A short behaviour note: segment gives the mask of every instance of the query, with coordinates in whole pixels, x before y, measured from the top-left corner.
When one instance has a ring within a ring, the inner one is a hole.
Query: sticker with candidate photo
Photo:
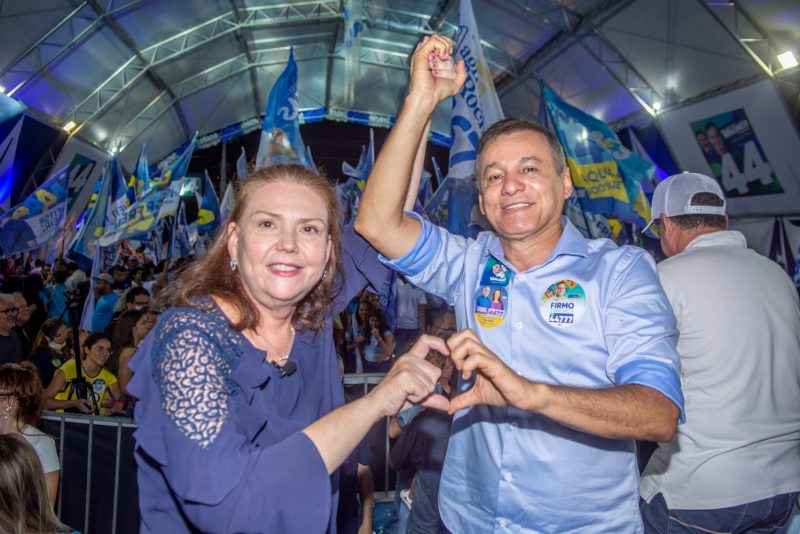
[[[480,283],[483,286],[500,286],[504,287],[508,285],[510,280],[511,274],[506,266],[493,257],[490,256],[484,268]]]
[[[584,314],[585,310],[585,293],[581,285],[574,281],[565,279],[557,281],[548,287],[543,296],[540,303],[540,312],[544,320],[552,326],[560,328],[570,327],[578,323]]]
[[[508,297],[506,289],[502,287],[494,285],[483,285],[478,287],[476,292],[474,314],[479,325],[484,327],[491,328],[495,327],[500,324],[504,320],[508,303]]]

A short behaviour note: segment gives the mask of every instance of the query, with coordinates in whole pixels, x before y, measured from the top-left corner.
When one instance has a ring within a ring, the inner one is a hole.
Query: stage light
[[[6,91],[6,87],[2,85],[0,85],[0,93],[3,93],[3,95]]]
[[[662,107],[662,103],[659,101],[655,101],[653,104],[653,109],[655,112],[659,112],[660,111]]]
[[[65,124],[62,128],[65,132],[69,132],[75,128],[76,124],[74,121],[71,120]]]
[[[791,51],[788,51],[778,55],[777,58],[781,65],[783,69],[787,69],[795,67],[798,65],[797,59]]]

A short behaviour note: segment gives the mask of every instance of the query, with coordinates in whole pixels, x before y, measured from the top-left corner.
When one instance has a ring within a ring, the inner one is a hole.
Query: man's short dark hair
[[[567,165],[564,151],[554,132],[538,123],[527,119],[519,118],[509,118],[497,122],[491,125],[482,135],[479,142],[476,161],[476,179],[480,187],[480,171],[477,167],[477,162],[486,146],[491,142],[501,136],[521,132],[533,132],[542,134],[546,139],[552,160],[556,171],[559,176],[563,173]]]
[[[676,215],[670,218],[683,230],[689,231],[704,227],[714,228],[722,230],[727,229],[727,217],[723,215],[693,214]],[[724,205],[724,200],[714,193],[708,192],[699,192],[692,196],[691,206],[709,206],[720,207]]]
[[[125,298],[126,304],[133,304],[136,296],[144,295],[150,298],[150,293],[144,287],[136,286],[138,287],[133,287],[128,290]]]

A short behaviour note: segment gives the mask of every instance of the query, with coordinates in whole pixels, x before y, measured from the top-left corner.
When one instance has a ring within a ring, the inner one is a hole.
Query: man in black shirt
[[[21,361],[24,355],[22,343],[17,333],[12,330],[14,326],[18,309],[14,304],[14,299],[12,295],[4,293],[0,293],[0,363],[15,363]]]
[[[35,309],[35,304],[29,304],[23,294],[19,292],[12,293],[14,302],[14,306],[18,309],[15,320],[15,324],[12,330],[17,333],[22,344],[23,354],[23,359],[29,359],[32,349],[33,339],[29,334],[26,325]]]

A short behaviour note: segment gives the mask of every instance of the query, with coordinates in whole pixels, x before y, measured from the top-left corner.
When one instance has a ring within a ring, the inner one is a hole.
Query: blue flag
[[[71,246],[72,251],[89,260],[94,257],[97,241],[106,233],[106,228],[117,227],[120,220],[125,214],[129,205],[127,184],[116,154],[107,161],[101,180],[100,188],[94,206],[87,214],[82,225]]]
[[[395,329],[397,322],[397,272],[391,269],[387,274],[386,278],[380,289],[379,296],[379,305],[385,312],[388,325],[391,330]]]
[[[423,174],[421,178],[421,184],[417,196],[417,200],[421,206],[425,206],[429,202],[433,195],[432,185],[431,180],[431,174],[423,169]]]
[[[545,87],[543,94],[552,123],[565,152],[578,199],[584,211],[618,219],[644,227],[650,220],[649,204],[641,187],[642,181],[654,177],[654,168],[652,164],[626,149],[608,125],[560,99],[553,91]]]
[[[343,225],[349,224],[354,221],[358,211],[362,190],[357,183],[355,178],[350,177],[346,182],[337,185],[335,188],[340,204],[340,220]]]
[[[366,186],[366,181],[370,174],[375,162],[375,154],[374,131],[370,128],[370,142],[368,147],[363,146],[359,160],[355,167],[346,162],[342,162],[342,173],[349,177],[345,183],[337,185],[336,190],[340,200],[341,212],[341,217],[343,224],[351,223],[357,216],[361,196]]]
[[[172,183],[181,181],[186,174],[188,167],[197,144],[197,132],[192,139],[180,155],[169,165],[164,169],[160,175],[151,181],[151,188],[156,189],[163,189],[169,187]]]
[[[156,188],[146,193],[144,197],[131,206],[119,217],[115,220],[114,224],[109,224],[101,237],[97,242],[103,247],[107,247],[125,240],[138,239],[147,239],[147,235],[155,228],[160,221],[167,217],[176,216],[180,203],[180,189],[183,181],[177,181],[165,189]]]
[[[196,222],[198,234],[203,235],[214,233],[221,223],[220,218],[220,207],[218,198],[210,178],[206,170],[204,179],[198,214]]]
[[[273,86],[269,95],[264,119],[262,123],[262,134],[256,160],[256,169],[260,169],[271,164],[295,162],[307,166],[307,153],[300,134],[299,123],[297,81],[297,66],[291,49],[286,67]]]
[[[473,180],[452,179],[448,177],[434,193],[432,198],[425,207],[425,212],[430,220],[436,225],[446,228],[450,233],[470,238],[476,237],[478,233],[484,230],[478,204],[478,193]]]
[[[8,256],[40,247],[54,237],[61,228],[66,217],[69,175],[69,165],[48,179],[21,203],[0,217],[0,256]]]
[[[134,200],[138,200],[142,198],[150,188],[150,183],[148,163],[146,152],[146,146],[143,142],[141,150],[132,174],[128,183],[129,189],[133,190]]]
[[[222,201],[220,205],[220,222],[226,222],[232,212],[235,194],[232,183],[228,182]]]
[[[175,258],[185,258],[192,253],[192,246],[187,223],[185,217],[184,205],[181,204],[178,214],[174,218],[174,223],[172,231],[170,247],[168,256]]]
[[[503,112],[492,79],[488,64],[484,56],[477,25],[470,0],[460,0],[460,11],[459,26],[454,51],[454,60],[464,59],[467,77],[461,91],[454,97],[451,118],[451,142],[448,177],[455,178],[469,178],[474,176],[474,169],[480,135],[487,127],[503,118]]]
[[[362,144],[362,150],[357,164],[355,168],[347,162],[342,162],[342,173],[355,179],[359,188],[362,192],[365,188],[367,180],[375,163],[375,153],[374,130],[370,127],[370,140],[369,145],[365,148]]]

